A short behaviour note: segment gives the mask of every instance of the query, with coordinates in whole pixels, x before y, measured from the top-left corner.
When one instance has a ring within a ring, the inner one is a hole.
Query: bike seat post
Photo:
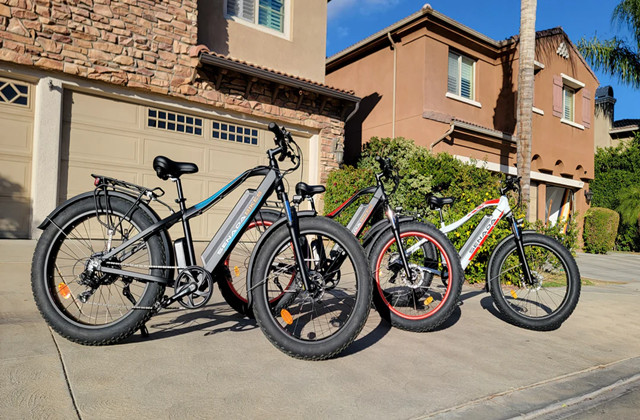
[[[439,215],[441,224],[441,228],[444,228],[445,226],[445,224],[443,216],[443,210],[441,206],[438,210],[439,211]]]
[[[189,259],[189,263],[193,264],[195,260],[195,251],[193,245],[189,222],[184,215],[186,208],[185,204],[186,200],[183,193],[181,181],[179,178],[170,178],[176,185],[178,198],[176,200],[180,208],[182,215],[182,223],[184,232],[184,236],[187,246],[187,250]]]

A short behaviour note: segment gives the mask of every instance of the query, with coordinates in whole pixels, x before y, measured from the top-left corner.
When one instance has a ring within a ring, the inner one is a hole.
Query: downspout
[[[396,137],[395,133],[396,115],[396,90],[397,68],[397,53],[396,44],[393,40],[390,32],[388,32],[387,36],[391,44],[391,48],[394,52],[393,61],[393,82],[392,105],[392,138]]]
[[[455,128],[455,124],[452,122],[451,122],[449,130],[445,133],[437,140],[430,145],[429,150],[429,151],[433,150],[433,149],[436,145],[442,141],[447,137],[453,132]]]

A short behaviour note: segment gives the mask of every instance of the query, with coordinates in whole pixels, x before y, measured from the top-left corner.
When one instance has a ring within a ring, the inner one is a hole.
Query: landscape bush
[[[585,214],[583,235],[584,245],[584,250],[589,253],[604,254],[614,249],[615,242],[618,230],[618,226],[620,218],[618,213],[612,210],[605,208],[591,207]]]

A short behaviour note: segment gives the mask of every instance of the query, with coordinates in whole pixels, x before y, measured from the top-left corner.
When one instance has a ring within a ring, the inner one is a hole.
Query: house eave
[[[362,99],[350,93],[339,91],[330,87],[305,81],[294,77],[264,69],[226,58],[211,54],[204,53],[200,55],[200,63],[204,66],[212,66],[234,71],[265,80],[284,85],[336,99],[353,103],[359,102]]]

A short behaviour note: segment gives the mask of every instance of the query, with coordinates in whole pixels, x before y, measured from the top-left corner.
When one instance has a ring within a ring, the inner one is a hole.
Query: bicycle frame
[[[240,234],[256,213],[275,190],[279,198],[284,204],[288,227],[292,237],[299,237],[296,211],[291,208],[278,165],[274,157],[281,149],[277,148],[268,151],[270,163],[269,167],[259,166],[246,171],[210,197],[188,208],[185,208],[180,179],[171,179],[176,183],[178,190],[178,199],[181,209],[144,230],[115,248],[98,256],[99,270],[104,273],[168,285],[173,279],[134,272],[108,266],[109,259],[116,258],[122,253],[125,258],[139,251],[141,246],[126,250],[132,245],[172,226],[179,221],[182,222],[186,240],[188,264],[193,264],[195,256],[189,225],[189,220],[206,212],[251,177],[260,176],[264,177],[257,189],[247,189],[235,206],[223,224],[213,237],[201,256],[205,269],[210,272],[214,270],[230,250],[237,244]],[[295,254],[301,268],[300,273],[304,286],[309,287],[307,266],[301,260],[300,244],[294,240],[293,245]]]
[[[457,229],[466,223],[474,216],[478,214],[481,210],[491,207],[496,207],[494,211],[489,215],[484,216],[464,244],[459,252],[462,267],[464,271],[468,266],[500,220],[507,218],[509,222],[516,245],[517,252],[525,274],[525,279],[530,285],[534,281],[527,261],[525,257],[522,239],[522,232],[521,228],[512,212],[507,196],[502,192],[501,198],[486,201],[478,206],[458,220],[448,225],[445,224],[442,214],[442,208],[439,209],[441,224],[440,231],[446,234]],[[424,243],[424,241],[420,241],[405,251],[408,253],[412,252]]]
[[[446,234],[457,229],[468,222],[475,215],[482,210],[491,207],[496,207],[492,214],[484,217],[471,234],[459,252],[462,268],[465,269],[482,246],[497,224],[505,215],[511,213],[511,209],[507,197],[503,195],[498,199],[489,200],[481,204],[460,219],[446,226],[442,218],[440,230]]]

